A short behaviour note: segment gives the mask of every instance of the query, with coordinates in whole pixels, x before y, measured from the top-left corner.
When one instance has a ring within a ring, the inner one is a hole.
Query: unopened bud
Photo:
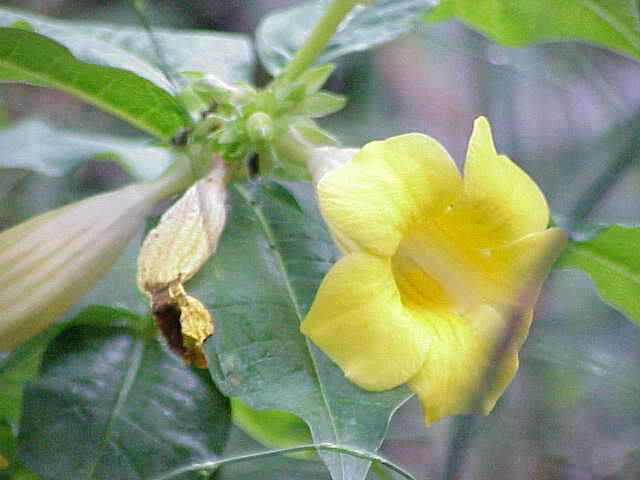
[[[247,119],[246,126],[247,132],[250,138],[254,141],[270,141],[273,137],[273,123],[271,118],[268,114],[259,111],[254,113]]]
[[[175,168],[154,182],[133,185],[111,192],[99,195],[47,212],[0,233],[0,351],[12,348],[38,333],[75,303],[112,265],[140,227],[149,211],[158,200],[184,186],[184,171]]]

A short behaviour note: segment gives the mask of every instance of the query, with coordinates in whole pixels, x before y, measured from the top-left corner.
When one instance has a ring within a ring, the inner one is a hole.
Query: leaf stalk
[[[408,480],[416,480],[412,474],[390,461],[376,454],[369,452],[335,444],[329,443],[320,443],[295,446],[242,455],[186,466],[168,473],[154,478],[153,480],[168,480],[176,476],[192,471],[212,471],[222,466],[278,455],[287,454],[312,450],[320,450],[345,454],[364,459],[377,463],[398,474]]]

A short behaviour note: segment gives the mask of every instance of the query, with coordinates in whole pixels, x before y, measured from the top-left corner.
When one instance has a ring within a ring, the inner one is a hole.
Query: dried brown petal
[[[200,301],[193,297],[188,296],[180,283],[177,283],[157,292],[152,297],[152,312],[158,327],[165,338],[170,349],[182,358],[187,363],[192,363],[201,368],[206,368],[207,362],[201,348],[203,343],[214,331],[212,319],[208,311]]]

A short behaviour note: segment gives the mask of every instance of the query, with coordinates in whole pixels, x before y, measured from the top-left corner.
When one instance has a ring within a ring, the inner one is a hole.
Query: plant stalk
[[[146,183],[155,186],[155,191],[154,200],[157,201],[166,198],[187,188],[197,179],[194,176],[191,163],[186,155],[180,155],[176,159],[160,177]]]
[[[384,466],[390,470],[397,473],[407,480],[416,480],[413,475],[395,464],[378,455],[368,452],[330,443],[321,443],[296,446],[243,455],[195,464],[180,468],[166,474],[153,478],[153,480],[168,480],[184,473],[195,471],[209,471],[214,470],[222,466],[247,461],[278,455],[313,450],[330,451],[338,453],[350,455],[355,457],[365,459]]]
[[[601,202],[611,189],[626,172],[626,171],[638,161],[638,156],[640,152],[640,142],[637,137],[636,130],[640,117],[640,113],[636,113],[631,119],[626,122],[623,128],[628,131],[626,141],[614,160],[593,182],[584,192],[570,213],[567,227],[570,233],[574,233],[575,229],[588,217]]]
[[[282,73],[282,78],[286,81],[292,82],[310,66],[320,54],[327,43],[336,31],[342,21],[355,5],[357,0],[331,0],[330,4],[304,43],[297,51],[287,65]]]

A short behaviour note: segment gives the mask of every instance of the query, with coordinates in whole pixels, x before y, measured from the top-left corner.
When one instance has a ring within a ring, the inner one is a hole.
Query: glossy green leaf
[[[13,432],[9,424],[3,421],[0,421],[0,480],[10,478],[7,471],[13,462],[15,457],[15,446],[16,440]]]
[[[0,362],[0,453],[8,454],[11,464],[6,478],[27,480],[36,479],[35,475],[26,470],[18,461],[15,455],[17,439],[13,435],[18,429],[22,404],[22,393],[26,382],[32,379],[37,375],[43,355],[50,341],[63,330],[71,325],[126,326],[137,325],[141,321],[138,317],[125,310],[103,306],[92,306],[85,309],[78,315],[66,322],[56,323],[37,336],[22,344],[7,354]],[[10,431],[2,430],[5,424]],[[4,478],[0,469],[0,480]]]
[[[0,167],[32,170],[49,176],[63,176],[68,174],[83,161],[91,158],[112,159],[121,166],[137,180],[149,180],[155,178],[167,168],[173,157],[167,149],[150,145],[148,139],[132,139],[100,134],[75,131],[54,128],[43,122],[34,120],[27,120],[0,130],[0,151],[4,152],[0,160]]]
[[[318,63],[325,63],[349,53],[367,50],[392,40],[411,30],[438,3],[433,0],[381,0],[370,6],[358,5],[342,24],[317,60]],[[317,0],[275,12],[264,19],[256,31],[258,56],[265,67],[272,75],[278,74],[307,37],[326,7],[327,0]]]
[[[177,129],[189,122],[189,119],[172,96],[151,82],[128,71],[83,62],[76,59],[66,47],[46,37],[29,31],[12,28],[0,28],[0,81],[9,82],[27,82],[58,89],[76,96],[102,109],[159,138],[170,138]]]
[[[322,224],[301,209],[290,193],[277,183],[260,184],[234,184],[231,188],[231,210],[217,253],[188,285],[189,291],[205,302],[212,312],[217,332],[204,346],[212,375],[225,395],[238,397],[251,408],[284,410],[304,419],[310,428],[314,441],[347,445],[371,452],[377,451],[385,435],[391,414],[410,396],[406,388],[376,393],[363,391],[346,380],[341,370],[299,332],[299,325],[311,303],[321,279],[336,258],[336,250]],[[322,456],[335,480],[359,480],[365,477],[370,463],[347,455],[323,452]],[[306,195],[312,195],[311,187],[307,186]]]
[[[17,22],[27,22],[36,32],[54,39],[69,49],[76,58],[86,62],[125,69],[151,81],[169,92],[174,93],[171,85],[158,66],[158,59],[148,34],[143,28],[139,27],[53,19],[18,10],[4,8],[0,10],[0,26],[9,26]],[[231,83],[242,80],[249,80],[252,72],[253,58],[250,41],[245,35],[197,30],[180,30],[160,28],[154,28],[154,35],[158,42],[170,73],[176,74],[195,71],[214,76]],[[177,79],[181,80],[182,76],[178,74]]]
[[[23,343],[8,353],[0,361],[0,421],[4,420],[12,426],[17,427],[20,417],[23,387],[25,383],[37,375],[41,362],[42,357],[50,341],[63,330],[72,325],[138,327],[141,321],[140,317],[124,309],[97,305],[93,305],[82,309],[79,314],[72,316],[63,322],[55,323],[35,337]]]
[[[17,440],[13,431],[8,424],[0,420],[0,480],[39,480],[36,476],[27,470],[16,458],[16,446]]]
[[[496,42],[504,45],[516,47],[539,42],[558,40],[575,40],[606,47],[640,59],[640,13],[637,0],[546,0],[442,0],[439,6],[426,17],[430,21],[440,21],[448,18],[455,17],[481,32]]]
[[[572,240],[558,262],[557,266],[579,269],[589,275],[603,300],[628,315],[640,327],[640,256],[637,249],[640,244],[640,227],[627,227],[614,225],[603,229],[590,239],[582,241]]]
[[[49,346],[43,357],[39,377],[25,387],[23,409],[18,441],[19,458],[27,466],[45,479],[71,478],[81,480],[97,479],[122,480],[148,479],[187,465],[217,458],[223,449],[231,425],[227,399],[219,394],[206,374],[185,366],[154,336],[130,329],[118,327],[72,326],[60,334]]]

